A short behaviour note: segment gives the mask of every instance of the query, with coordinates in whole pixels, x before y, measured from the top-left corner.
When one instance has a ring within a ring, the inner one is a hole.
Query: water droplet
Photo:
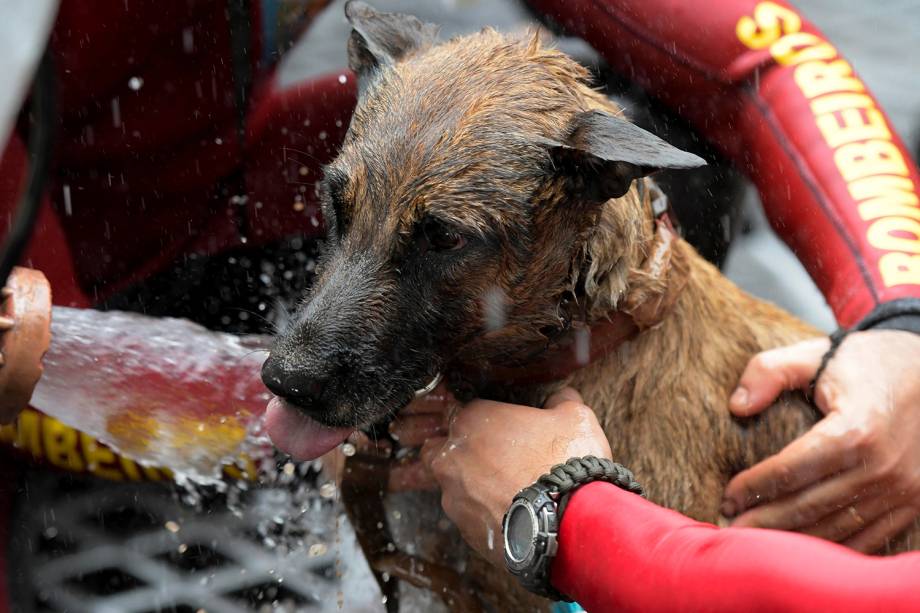
[[[347,442],[342,444],[342,452],[346,457],[350,457],[355,455],[356,451],[356,447],[351,443]]]
[[[338,80],[340,84],[343,84],[347,83],[347,75],[343,74],[341,74],[340,76],[339,74]]]
[[[62,188],[64,201],[64,208],[65,216],[69,217],[72,216],[72,212],[71,189],[69,184],[64,184]]]
[[[165,523],[165,527],[168,531],[172,533],[176,533],[180,530],[180,526],[177,522],[170,520]]]
[[[120,100],[116,97],[111,100],[111,107],[113,126],[117,128],[121,127],[122,123],[120,111]]]
[[[135,76],[128,79],[128,86],[131,90],[136,91],[140,90],[144,83],[143,78]]]
[[[589,363],[590,359],[590,328],[585,327],[575,330],[575,342],[574,347],[576,363],[580,365],[585,365]]]
[[[322,485],[319,489],[320,496],[327,499],[331,498],[335,495],[336,491],[336,487],[334,483],[328,482]]]
[[[194,49],[194,36],[193,31],[191,27],[186,27],[188,28],[183,29],[182,36],[183,49],[185,53],[192,53]]]
[[[501,329],[505,325],[507,318],[507,309],[509,301],[507,295],[501,287],[493,286],[486,290],[482,296],[483,311],[486,329],[490,331]]]

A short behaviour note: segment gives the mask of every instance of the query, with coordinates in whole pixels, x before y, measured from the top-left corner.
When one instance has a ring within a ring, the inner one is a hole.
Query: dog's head
[[[447,365],[463,359],[499,359],[498,354],[534,347],[559,321],[559,302],[578,287],[603,284],[639,262],[652,223],[636,197],[625,198],[634,180],[660,168],[687,168],[702,165],[701,159],[676,149],[615,115],[617,109],[586,85],[587,71],[558,51],[543,48],[535,34],[510,38],[490,30],[437,45],[435,27],[408,16],[379,13],[361,3],[350,1],[345,10],[353,28],[348,45],[350,66],[359,78],[360,98],[339,155],[326,169],[321,189],[329,246],[312,291],[274,347],[263,369],[263,381],[283,400],[287,413],[297,410],[329,428],[367,427],[404,406]],[[603,242],[603,262],[591,261],[591,240]],[[274,431],[293,430],[293,419],[278,419]],[[601,213],[608,207],[624,209],[613,222]]]

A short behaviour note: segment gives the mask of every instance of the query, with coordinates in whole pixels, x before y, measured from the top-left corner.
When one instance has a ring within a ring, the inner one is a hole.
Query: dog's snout
[[[261,374],[263,382],[272,393],[309,412],[321,412],[323,408],[321,399],[326,386],[327,381],[323,378],[315,376],[303,370],[287,368],[280,359],[271,354],[262,367]]]

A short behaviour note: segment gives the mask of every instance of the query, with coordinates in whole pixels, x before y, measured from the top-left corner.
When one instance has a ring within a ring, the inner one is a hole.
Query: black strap
[[[904,298],[880,304],[854,326],[848,329],[840,328],[830,335],[831,344],[828,350],[822,357],[821,363],[809,385],[809,394],[813,399],[816,385],[819,379],[843,342],[850,333],[874,329],[886,329],[907,331],[920,334],[920,299],[914,298]]]
[[[854,330],[862,331],[872,329],[891,329],[908,331],[920,334],[920,298],[904,298],[880,304],[855,326]]]
[[[51,162],[54,131],[57,120],[55,113],[56,103],[56,84],[50,49],[46,49],[40,61],[32,86],[28,144],[28,150],[30,161],[27,184],[11,223],[7,237],[0,250],[0,287],[4,287],[13,268],[18,262],[30,239],[38,216],[46,186]]]

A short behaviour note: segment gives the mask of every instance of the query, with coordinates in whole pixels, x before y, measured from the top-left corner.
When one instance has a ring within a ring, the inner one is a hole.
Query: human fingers
[[[806,531],[825,518],[836,515],[838,511],[851,505],[855,496],[866,496],[876,493],[867,488],[867,483],[870,479],[862,469],[857,468],[846,471],[774,501],[755,506],[741,514],[732,522],[732,526],[756,527],[789,530],[802,530]],[[841,517],[837,526],[848,526],[853,517]],[[834,530],[836,526],[828,525],[827,530]]]
[[[447,430],[445,416],[440,414],[425,413],[421,414],[402,415],[390,424],[389,431],[392,437],[403,447],[408,447],[412,448],[421,446],[428,438],[447,435]]]
[[[398,464],[393,467],[390,472],[388,484],[388,490],[392,492],[419,491],[432,491],[438,489],[438,484],[431,472],[423,461],[418,459],[412,461]]]
[[[843,545],[864,553],[876,553],[893,537],[909,527],[916,519],[918,514],[915,508],[905,506],[884,514],[853,537],[843,542]]]
[[[829,339],[822,337],[804,341],[785,347],[768,350],[757,354],[751,358],[742,375],[738,385],[730,397],[729,408],[736,415],[744,417],[753,415],[772,405],[778,396],[784,391],[803,388],[810,383],[816,373],[822,358],[829,348]]]
[[[833,430],[835,413],[820,422],[805,434],[774,455],[735,476],[726,487],[720,510],[725,517],[733,517],[746,509],[778,499],[850,467],[859,459],[847,451],[845,436],[835,436],[825,433]]]
[[[856,500],[823,518],[813,525],[801,530],[803,533],[837,542],[846,541],[861,532],[897,507],[899,503],[884,495],[867,495],[863,498]]]
[[[560,404],[567,401],[585,404],[579,392],[570,387],[565,387],[549,397],[544,404],[544,409],[550,409],[554,408]]]
[[[458,402],[453,395],[447,388],[445,383],[441,383],[426,395],[414,399],[404,408],[400,412],[400,416],[428,413],[440,414],[445,413],[452,409]]]
[[[433,463],[444,456],[443,450],[447,442],[447,437],[434,437],[425,441],[420,450],[419,455],[420,460],[431,472]]]

